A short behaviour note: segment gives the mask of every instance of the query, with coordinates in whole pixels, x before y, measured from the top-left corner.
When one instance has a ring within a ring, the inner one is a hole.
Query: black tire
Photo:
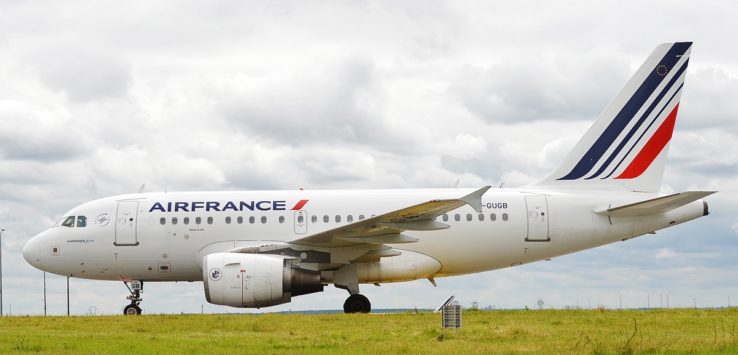
[[[348,314],[349,313],[369,313],[371,310],[371,304],[367,297],[363,295],[359,294],[355,294],[348,297],[344,304],[344,312]]]
[[[123,314],[126,315],[140,315],[142,311],[141,312],[141,308],[136,305],[132,304],[130,304],[124,308],[124,310]]]

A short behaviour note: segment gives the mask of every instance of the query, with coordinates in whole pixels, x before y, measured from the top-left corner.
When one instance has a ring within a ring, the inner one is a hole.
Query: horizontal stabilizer
[[[717,191],[689,191],[660,197],[643,201],[615,207],[595,211],[596,214],[604,215],[612,217],[631,217],[648,215],[667,212],[715,193]]]

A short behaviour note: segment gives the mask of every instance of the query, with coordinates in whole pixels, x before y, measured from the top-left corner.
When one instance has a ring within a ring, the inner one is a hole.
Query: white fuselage
[[[276,247],[300,238],[366,218],[434,199],[454,198],[474,191],[470,189],[425,189],[420,190],[245,191],[144,193],[111,197],[88,202],[69,211],[57,225],[37,235],[24,247],[24,257],[37,268],[58,274],[82,278],[106,280],[178,281],[199,281],[203,279],[202,260],[205,255],[248,247]],[[702,200],[696,201],[668,212],[639,217],[616,218],[595,214],[596,209],[639,201],[659,195],[610,190],[542,190],[538,188],[520,189],[491,189],[482,197],[482,214],[465,205],[437,219],[451,228],[435,231],[403,232],[419,241],[392,245],[401,255],[380,258],[378,264],[398,264],[399,270],[360,274],[359,282],[390,282],[465,274],[497,269],[549,258],[638,236],[703,216],[705,211]],[[291,245],[306,268],[319,270],[332,263],[341,264],[341,254],[352,255],[352,248],[325,248],[323,256],[331,259],[317,262],[300,253],[300,245]],[[85,226],[61,226],[68,216],[84,216]],[[325,282],[332,282],[328,274]]]

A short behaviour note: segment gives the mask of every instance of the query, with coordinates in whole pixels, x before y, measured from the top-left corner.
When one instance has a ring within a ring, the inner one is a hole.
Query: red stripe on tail
[[[646,171],[651,164],[668,143],[672,136],[679,104],[677,104],[662,124],[630,164],[616,179],[631,179],[636,178]]]

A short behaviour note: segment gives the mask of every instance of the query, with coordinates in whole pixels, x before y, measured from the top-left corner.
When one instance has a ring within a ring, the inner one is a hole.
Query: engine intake
[[[231,253],[213,253],[205,256],[203,262],[203,275],[205,296],[208,302],[215,304],[236,307],[265,307],[290,302],[291,297],[306,294],[323,291],[323,286],[319,272],[299,268],[293,265],[290,258],[278,255]]]

